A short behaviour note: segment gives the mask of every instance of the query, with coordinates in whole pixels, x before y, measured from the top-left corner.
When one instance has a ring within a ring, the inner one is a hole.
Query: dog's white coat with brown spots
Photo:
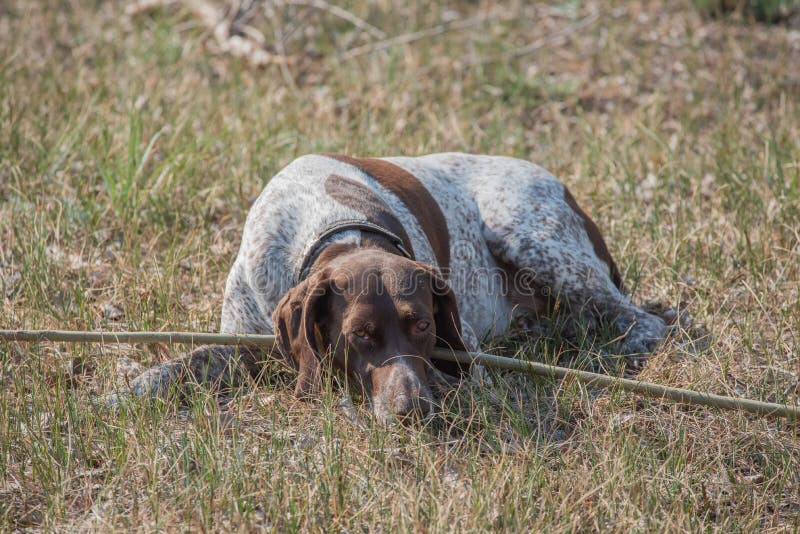
[[[607,318],[616,321],[621,335],[627,333],[619,351],[624,354],[647,353],[664,336],[664,321],[631,304],[611,277],[617,268],[598,255],[593,241],[601,238],[588,234],[585,214],[577,211],[565,186],[552,175],[534,163],[507,157],[447,153],[416,157],[396,157],[380,159],[406,170],[428,190],[444,215],[447,227],[435,230],[446,233],[451,248],[447,278],[456,295],[467,347],[477,349],[477,340],[487,335],[503,335],[513,314],[531,311],[502,288],[503,264],[515,272],[523,270],[533,275],[539,294],[559,296],[586,320]],[[272,315],[279,300],[292,286],[305,253],[323,229],[340,220],[368,219],[356,206],[345,205],[333,198],[325,186],[333,175],[359,182],[377,194],[392,210],[405,229],[418,260],[441,269],[424,230],[403,200],[358,166],[326,155],[308,155],[297,159],[272,178],[252,208],[246,222],[240,251],[228,278],[222,314],[222,332],[273,334]],[[359,243],[358,231],[348,231],[329,240]]]
[[[515,315],[539,316],[553,312],[555,301],[583,326],[604,322],[614,325],[622,339],[617,350],[624,355],[649,353],[666,333],[663,320],[633,305],[623,291],[621,277],[596,226],[580,208],[564,185],[547,171],[530,162],[507,157],[445,153],[419,157],[355,158],[338,155],[307,155],[292,162],[269,181],[247,216],[240,249],[227,280],[221,319],[221,332],[267,334],[297,336],[307,295],[289,299],[307,279],[331,270],[330,259],[340,253],[335,272],[323,276],[340,278],[352,251],[376,246],[404,270],[415,262],[431,268],[452,290],[458,308],[452,312],[465,348],[477,351],[479,338],[502,335]],[[401,361],[392,383],[405,383],[378,395],[387,406],[392,404],[391,396],[406,399],[427,390],[424,378],[402,370],[410,366]],[[176,362],[150,370],[133,384],[137,394],[162,390],[179,375]],[[226,375],[224,349],[193,352],[182,364],[205,365],[203,378],[215,379]],[[307,382],[313,374],[298,353],[304,348],[284,341],[285,356],[297,360]],[[300,341],[313,345],[321,334],[317,331]],[[276,328],[275,321],[285,316],[284,332]],[[244,365],[254,374],[258,358]],[[314,346],[312,360],[322,358]],[[394,355],[402,361],[407,354]]]

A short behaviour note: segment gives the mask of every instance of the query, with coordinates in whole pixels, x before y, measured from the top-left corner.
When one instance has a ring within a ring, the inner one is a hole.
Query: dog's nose
[[[413,417],[425,417],[431,410],[431,405],[427,391],[423,391],[420,383],[417,379],[410,377],[406,377],[403,386],[390,402],[390,410],[395,417],[402,419]]]
[[[401,395],[392,400],[391,407],[392,414],[399,419],[403,419],[413,417],[425,417],[430,411],[430,402],[417,392],[413,395]]]
[[[427,386],[424,369],[420,372],[402,360],[397,360],[394,365],[381,367],[374,370],[371,376],[372,384],[372,398],[374,413],[381,422],[386,423],[409,418],[424,417],[428,416],[432,409],[431,396]]]

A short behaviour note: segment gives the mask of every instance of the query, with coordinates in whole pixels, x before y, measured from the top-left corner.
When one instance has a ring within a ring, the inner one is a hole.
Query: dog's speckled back
[[[444,214],[450,251],[449,282],[456,294],[467,346],[476,347],[478,339],[488,334],[501,335],[509,324],[515,305],[498,273],[523,270],[532,273],[538,288],[546,295],[560,295],[582,315],[602,317],[616,316],[624,325],[645,324],[638,340],[636,331],[629,333],[630,350],[643,352],[648,339],[661,336],[664,325],[630,304],[611,277],[616,270],[599,235],[592,235],[591,228],[597,229],[576,206],[562,183],[539,166],[516,158],[445,153],[418,157],[381,158],[409,172],[426,188]],[[439,267],[425,230],[401,197],[355,165],[331,156],[310,154],[295,160],[270,180],[248,215],[240,250],[228,279],[222,315],[222,332],[273,333],[271,316],[279,300],[291,287],[304,256],[324,229],[342,220],[369,220],[357,207],[340,202],[325,189],[331,175],[362,184],[382,200],[405,229],[418,261]],[[331,242],[359,242],[360,233],[354,230],[331,238]]]

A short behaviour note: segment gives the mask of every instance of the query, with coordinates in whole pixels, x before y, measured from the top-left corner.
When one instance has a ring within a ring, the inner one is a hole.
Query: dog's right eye
[[[365,328],[361,328],[354,330],[352,333],[356,336],[360,338],[365,338],[365,339],[369,337],[368,333]]]

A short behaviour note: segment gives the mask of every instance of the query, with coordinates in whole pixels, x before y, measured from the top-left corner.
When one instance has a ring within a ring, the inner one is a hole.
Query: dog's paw
[[[659,345],[665,337],[667,328],[665,322],[660,317],[647,313],[639,313],[633,320],[621,326],[621,330],[626,333],[619,346],[619,353],[625,355],[628,362],[632,367],[640,368],[644,366],[648,357]]]

